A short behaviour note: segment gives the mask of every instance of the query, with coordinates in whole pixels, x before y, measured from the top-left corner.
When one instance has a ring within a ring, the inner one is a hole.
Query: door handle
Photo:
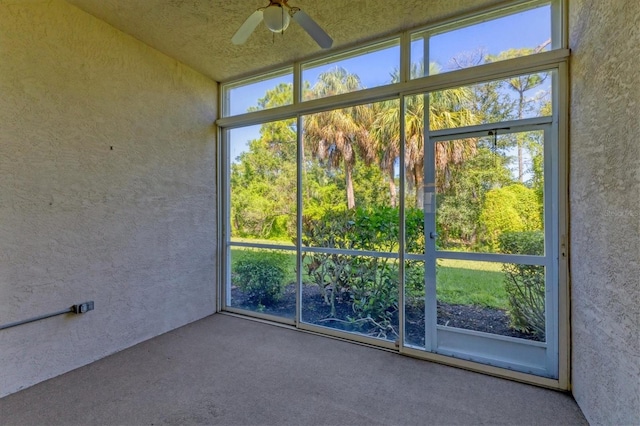
[[[435,232],[430,232],[429,236],[430,238],[435,240],[438,236],[439,235]]]

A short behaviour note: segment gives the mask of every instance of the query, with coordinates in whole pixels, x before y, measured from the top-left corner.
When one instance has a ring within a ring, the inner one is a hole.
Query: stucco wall
[[[95,310],[85,315],[66,315],[0,331],[0,397],[61,373],[215,312],[215,149],[216,83],[60,0],[0,0],[0,324],[60,310],[82,301],[95,300]]]
[[[623,0],[570,0],[570,46],[572,50],[571,74],[570,165],[572,310],[572,370],[573,394],[591,424],[640,424],[640,112],[640,32],[637,21],[640,16],[640,2]]]

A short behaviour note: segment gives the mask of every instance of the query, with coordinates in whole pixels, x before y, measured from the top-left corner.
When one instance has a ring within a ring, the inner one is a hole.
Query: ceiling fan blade
[[[326,49],[332,46],[333,42],[332,38],[310,17],[303,11],[297,8],[291,8],[291,16],[316,42],[321,48]]]
[[[251,14],[237,31],[232,38],[232,43],[238,45],[245,43],[257,26],[263,19],[263,12],[260,8]]]

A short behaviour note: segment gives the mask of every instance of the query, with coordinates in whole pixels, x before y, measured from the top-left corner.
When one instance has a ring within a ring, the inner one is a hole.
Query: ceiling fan
[[[299,8],[287,5],[288,0],[270,0],[269,5],[258,9],[249,16],[232,38],[232,42],[237,45],[243,44],[263,19],[266,25],[273,33],[284,32],[292,19],[298,23],[316,42],[320,47],[325,49],[331,47],[333,43],[332,38],[311,18],[303,11]]]

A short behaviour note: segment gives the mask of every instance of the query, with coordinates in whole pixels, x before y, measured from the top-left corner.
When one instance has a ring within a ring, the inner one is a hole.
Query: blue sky
[[[473,52],[480,49],[487,54],[496,54],[512,48],[534,48],[551,37],[551,29],[550,6],[544,6],[535,9],[439,34],[430,37],[429,62],[437,62],[443,73],[451,67],[451,58],[466,52]],[[368,88],[390,83],[392,72],[399,67],[399,45],[369,53],[362,56],[316,66],[303,71],[303,79],[313,85],[319,74],[337,66],[341,66],[351,73],[357,74],[360,78],[363,86]],[[256,105],[258,99],[263,96],[267,90],[283,82],[292,84],[292,76],[291,74],[231,90],[231,115],[245,113],[249,107]],[[246,146],[247,141],[256,138],[259,134],[260,125],[232,130],[231,145],[231,155],[232,161]],[[420,39],[413,42],[411,48],[411,62],[420,62],[423,58],[423,43]]]

